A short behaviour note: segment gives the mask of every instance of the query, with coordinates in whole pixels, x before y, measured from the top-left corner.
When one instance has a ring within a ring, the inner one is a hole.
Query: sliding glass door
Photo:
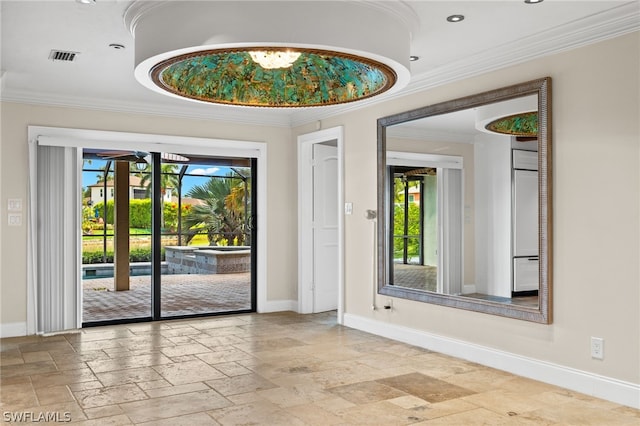
[[[85,149],[83,153],[82,250],[83,325],[89,325],[237,312],[255,311],[255,226],[255,159],[231,157],[211,157],[186,154]]]

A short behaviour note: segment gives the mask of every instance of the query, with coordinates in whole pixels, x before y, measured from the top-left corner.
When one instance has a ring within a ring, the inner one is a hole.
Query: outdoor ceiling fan
[[[135,163],[135,167],[139,170],[144,170],[150,162],[150,153],[142,151],[106,151],[97,154],[100,158],[107,160],[126,161]],[[162,162],[173,163],[185,163],[190,161],[189,158],[177,154],[161,152],[160,154]]]
[[[407,176],[419,176],[419,175],[423,176],[427,175],[434,176],[436,175],[436,169],[434,168],[426,167],[424,168],[420,168],[407,171],[402,175]]]

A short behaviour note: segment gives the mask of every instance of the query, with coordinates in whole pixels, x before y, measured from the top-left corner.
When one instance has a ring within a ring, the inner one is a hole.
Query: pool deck
[[[251,280],[249,272],[228,274],[174,274],[162,275],[161,286],[162,316],[166,317],[210,313],[227,312],[251,309]],[[114,278],[97,278],[83,281],[83,323],[100,321],[147,317],[151,316],[151,276],[131,276],[130,281],[130,291],[114,291]]]

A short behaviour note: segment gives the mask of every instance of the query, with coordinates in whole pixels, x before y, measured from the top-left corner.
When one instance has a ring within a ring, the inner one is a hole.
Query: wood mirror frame
[[[377,233],[377,251],[378,293],[389,296],[529,321],[548,324],[552,323],[552,184],[551,173],[552,169],[551,110],[551,79],[547,77],[531,81],[427,106],[377,119],[378,212]],[[386,127],[420,119],[495,103],[529,95],[538,95],[538,216],[539,286],[537,307],[520,306],[456,295],[450,295],[392,285],[388,278],[389,245],[387,225],[390,219],[386,200],[388,196],[388,184],[386,154],[387,150]]]

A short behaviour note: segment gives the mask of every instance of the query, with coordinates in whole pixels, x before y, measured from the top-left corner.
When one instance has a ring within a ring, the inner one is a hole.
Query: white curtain
[[[440,228],[442,233],[440,253],[442,253],[441,261],[442,273],[441,291],[446,294],[461,294],[463,282],[463,203],[463,175],[461,169],[454,169],[444,168],[439,170],[438,188],[441,212],[442,225]]]
[[[81,327],[80,307],[81,303],[80,271],[81,187],[81,149],[72,147],[45,146],[35,141],[29,141],[29,202],[28,235],[28,277],[27,329],[29,334],[38,333],[49,333]]]

